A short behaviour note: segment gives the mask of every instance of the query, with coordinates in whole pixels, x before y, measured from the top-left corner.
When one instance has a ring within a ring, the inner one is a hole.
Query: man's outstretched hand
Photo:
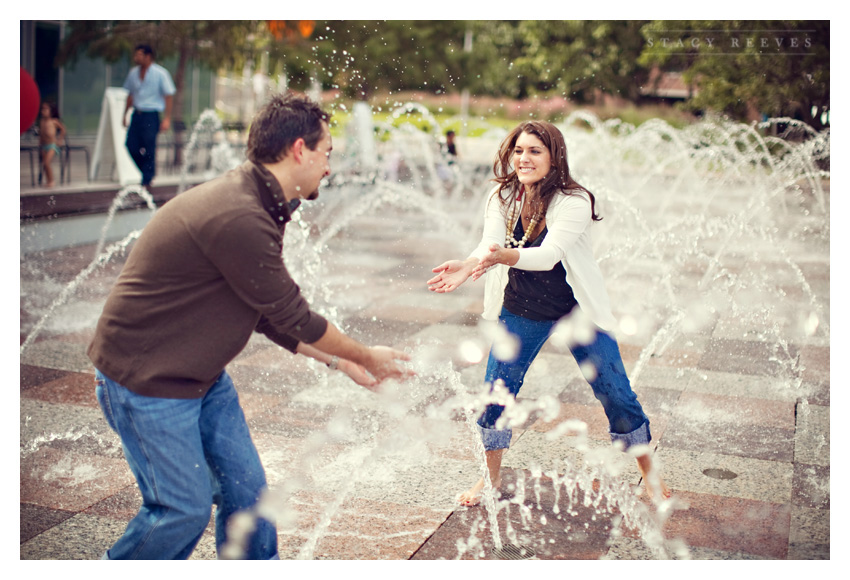
[[[387,379],[396,379],[403,380],[415,375],[413,371],[400,366],[396,361],[406,361],[410,360],[410,355],[404,352],[400,351],[384,346],[375,346],[369,348],[370,355],[370,361],[362,366],[376,379],[377,383],[382,382]]]

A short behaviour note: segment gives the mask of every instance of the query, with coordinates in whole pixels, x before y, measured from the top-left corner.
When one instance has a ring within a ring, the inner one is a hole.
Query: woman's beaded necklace
[[[517,241],[513,236],[514,225],[517,218],[517,213],[518,207],[521,203],[524,188],[521,189],[511,207],[511,211],[510,216],[506,223],[506,228],[505,247],[508,248],[512,247],[521,248],[525,245],[529,237],[535,229],[542,216],[538,208],[532,215],[527,229],[525,229],[524,234],[521,240]]]

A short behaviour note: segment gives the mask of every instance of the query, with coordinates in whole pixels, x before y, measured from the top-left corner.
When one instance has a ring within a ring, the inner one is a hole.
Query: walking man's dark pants
[[[156,150],[156,142],[160,126],[159,113],[155,111],[148,112],[134,111],[131,120],[127,133],[126,146],[133,160],[142,173],[142,185],[148,188],[155,174]]]

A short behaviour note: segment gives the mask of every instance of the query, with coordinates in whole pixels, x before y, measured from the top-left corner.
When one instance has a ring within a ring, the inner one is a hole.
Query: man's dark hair
[[[302,137],[310,150],[314,150],[323,135],[323,122],[329,122],[331,115],[322,110],[318,104],[306,97],[292,93],[284,93],[273,96],[260,110],[254,118],[249,131],[246,154],[248,159],[255,163],[274,163],[284,158],[296,140]]]
[[[148,55],[155,59],[155,51],[150,45],[146,44],[138,44],[135,48],[135,52],[140,50],[146,55]]]

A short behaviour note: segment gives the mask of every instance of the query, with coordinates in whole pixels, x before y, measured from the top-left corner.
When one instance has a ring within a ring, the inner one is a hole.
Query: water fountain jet
[[[759,337],[776,369],[770,387],[784,399],[799,400],[801,413],[810,418],[809,393],[796,344],[829,344],[829,303],[821,280],[812,276],[812,263],[829,258],[828,174],[816,168],[823,151],[829,151],[829,135],[816,134],[803,144],[773,142],[773,138],[715,120],[700,126],[677,130],[658,121],[636,128],[583,113],[568,118],[562,125],[577,179],[596,193],[603,218],[594,235],[595,249],[623,327],[631,330],[623,342],[631,354],[627,361],[636,389],[650,384],[659,357],[666,361],[689,341],[698,345],[719,339]],[[277,367],[246,386],[247,394],[277,400],[256,419],[270,458],[277,440],[266,427],[272,414],[291,415],[307,409],[331,414],[330,421],[311,426],[315,444],[299,448],[282,463],[269,462],[275,490],[287,490],[262,508],[284,520],[300,510],[293,506],[293,489],[308,494],[315,488],[331,497],[299,546],[288,551],[290,557],[321,558],[324,543],[345,520],[345,506],[356,497],[390,503],[392,492],[382,493],[378,471],[400,488],[401,482],[430,471],[455,484],[459,464],[471,466],[461,477],[476,476],[483,457],[476,450],[474,419],[486,401],[478,359],[453,367],[446,344],[490,344],[492,336],[435,316],[398,340],[414,351],[430,348],[437,355],[415,361],[419,378],[385,396],[366,396],[320,367],[309,367],[290,378]],[[336,176],[313,206],[305,205],[287,229],[286,262],[314,305],[345,330],[356,330],[361,323],[402,312],[394,324],[413,328],[409,315],[425,308],[440,309],[425,293],[408,289],[406,275],[424,290],[428,267],[471,248],[477,240],[485,179],[469,180],[462,191],[438,189],[428,171],[407,181],[390,181],[377,174],[364,180],[353,171]],[[567,534],[587,533],[578,517],[615,518],[609,542],[617,544],[620,524],[635,530],[654,557],[686,557],[688,548],[662,536],[660,529],[676,510],[673,503],[656,505],[653,511],[633,495],[634,479],[622,462],[630,459],[594,439],[587,423],[570,418],[541,435],[547,450],[562,445],[565,451],[555,466],[523,459],[521,449],[507,468],[518,473],[514,495],[497,499],[471,519],[469,531],[458,538],[455,557],[486,557],[490,546],[525,545],[546,558],[545,546],[527,544],[522,527],[537,522],[544,491],[555,496],[553,511],[539,514],[548,524],[559,518],[572,527]],[[527,399],[517,400],[506,415],[517,419],[520,445],[537,446],[527,423],[551,423],[569,379],[581,379],[577,368],[528,385]],[[349,430],[332,410],[357,403],[365,408],[363,423]],[[233,366],[250,369],[267,344],[257,341]],[[455,312],[476,312],[477,288],[459,296]],[[673,364],[677,376],[685,380],[701,368],[689,360]],[[425,498],[451,513],[453,492]],[[460,452],[442,439],[446,432],[461,438],[464,461],[452,462]],[[21,356],[44,329],[43,317],[21,346]],[[49,436],[26,447],[26,460],[51,443]],[[66,301],[97,266],[60,293]],[[331,449],[337,462],[316,463],[319,449]],[[430,159],[413,147],[410,165]],[[318,481],[312,476],[323,469],[339,477]],[[408,456],[423,447],[429,450],[415,461]],[[425,420],[437,434],[416,428]],[[121,255],[117,244],[101,254]],[[797,309],[802,303],[807,311],[801,322]],[[200,129],[218,126],[209,118]]]

